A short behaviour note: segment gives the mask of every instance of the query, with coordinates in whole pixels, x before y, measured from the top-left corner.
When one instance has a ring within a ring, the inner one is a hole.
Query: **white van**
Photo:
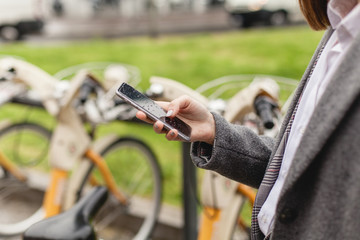
[[[230,15],[233,22],[240,27],[248,27],[252,25],[257,22],[265,23],[271,25],[283,25],[289,22],[295,22],[304,21],[304,18],[300,10],[299,5],[297,0],[225,0],[225,8]]]
[[[0,0],[0,37],[3,39],[8,41],[21,39],[25,35],[31,33],[40,32],[43,27],[43,14],[42,10],[43,6],[42,0]]]

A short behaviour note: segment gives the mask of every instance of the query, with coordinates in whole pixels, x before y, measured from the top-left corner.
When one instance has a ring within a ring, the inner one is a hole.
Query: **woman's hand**
[[[170,102],[156,102],[167,111],[167,117],[172,118],[176,116],[188,124],[192,128],[191,135],[191,142],[200,141],[212,144],[214,140],[215,136],[215,123],[212,115],[205,106],[191,98],[187,96],[182,96]],[[167,140],[179,140],[178,135],[178,131],[174,129],[167,132],[165,131],[163,123],[159,121],[154,122],[147,117],[144,112],[138,110],[136,117],[146,122],[153,124],[154,131],[160,134],[165,132]]]

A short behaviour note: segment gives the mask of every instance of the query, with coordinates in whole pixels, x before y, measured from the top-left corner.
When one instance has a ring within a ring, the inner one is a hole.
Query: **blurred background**
[[[311,30],[305,22],[298,8],[296,0],[75,0],[0,0],[0,55],[6,56],[11,55],[30,62],[52,75],[57,76],[65,69],[88,63],[119,63],[136,67],[139,71],[139,83],[137,88],[144,91],[148,89],[150,76],[159,76],[176,80],[194,89],[210,81],[224,76],[244,74],[262,74],[278,76],[299,80],[303,73],[323,33]],[[96,138],[111,133],[116,133],[120,135],[134,135],[148,144],[154,151],[160,163],[163,176],[163,203],[171,209],[170,219],[165,217],[162,223],[168,223],[169,228],[177,233],[157,233],[160,239],[181,239],[182,216],[182,160],[181,143],[166,141],[163,136],[156,135],[148,126],[139,126],[135,123],[114,122],[100,126]],[[52,130],[57,121],[41,110],[29,110],[19,106],[8,104],[0,107],[0,120],[9,119],[14,122],[26,120],[37,122]]]
[[[1,10],[0,25],[0,34],[3,40],[16,40],[28,38],[27,36],[38,32],[42,38],[51,39],[69,39],[95,37],[118,37],[123,36],[146,35],[154,37],[160,34],[201,31],[228,30],[236,28],[249,27],[257,23],[280,26],[289,23],[295,23],[304,22],[295,0],[286,1],[282,0],[79,0],[75,1],[67,0],[5,0],[0,3]]]

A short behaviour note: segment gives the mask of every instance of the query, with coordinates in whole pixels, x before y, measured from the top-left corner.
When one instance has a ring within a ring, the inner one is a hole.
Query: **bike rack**
[[[191,143],[183,142],[182,147],[183,180],[183,217],[184,221],[183,232],[183,240],[196,240],[198,233],[198,224],[197,207],[196,196],[193,194],[196,194],[197,179],[196,175],[196,168],[192,162],[190,155],[190,147]]]

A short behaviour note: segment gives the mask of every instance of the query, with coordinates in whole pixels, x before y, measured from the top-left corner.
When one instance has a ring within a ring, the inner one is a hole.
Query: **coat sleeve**
[[[246,127],[229,123],[219,115],[213,114],[215,120],[216,134],[214,144],[213,146],[200,142],[195,142],[192,144],[191,155],[193,162],[197,167],[215,171],[224,176],[234,180],[248,185],[253,187],[258,188],[265,173],[274,145],[274,139],[267,137],[258,135],[250,129]]]

